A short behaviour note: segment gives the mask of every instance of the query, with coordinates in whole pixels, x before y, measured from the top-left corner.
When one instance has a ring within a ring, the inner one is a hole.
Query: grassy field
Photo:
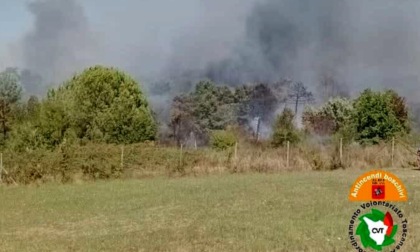
[[[352,170],[331,172],[287,172],[268,175],[261,174],[227,175],[170,179],[166,178],[157,178],[140,180],[108,181],[65,185],[49,184],[39,186],[0,187],[0,251],[7,251],[273,251],[352,251],[347,237],[348,221],[359,204],[347,202],[347,194],[351,184],[363,172]],[[409,192],[410,202],[401,205],[410,222],[409,238],[403,251],[420,251],[420,203],[416,192],[420,190],[420,172],[407,169],[393,171],[405,182]]]

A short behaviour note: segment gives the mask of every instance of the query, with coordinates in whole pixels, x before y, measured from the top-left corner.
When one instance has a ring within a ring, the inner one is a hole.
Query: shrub
[[[290,109],[286,108],[282,113],[282,114],[277,117],[274,127],[273,131],[274,131],[272,138],[272,145],[275,147],[283,146],[288,142],[292,143],[293,144],[298,143],[300,140],[299,132],[296,128],[293,123],[294,115],[292,111]]]
[[[211,143],[212,148],[213,148],[217,150],[225,150],[232,147],[236,144],[237,140],[235,135],[233,132],[225,130],[217,130],[212,132],[210,141]]]

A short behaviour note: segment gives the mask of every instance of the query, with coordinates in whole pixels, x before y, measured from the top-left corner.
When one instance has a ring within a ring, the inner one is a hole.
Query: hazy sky
[[[325,73],[331,74],[352,92],[368,87],[392,87],[406,95],[414,97],[419,94],[420,78],[420,1],[416,0],[233,0],[42,0],[1,0],[0,17],[0,69],[9,66],[27,68],[41,75],[47,82],[58,83],[89,65],[96,64],[112,65],[129,72],[141,81],[146,82],[151,79],[170,77],[174,75],[210,77],[220,82],[239,84],[244,82],[271,81],[286,77],[303,82],[312,89],[316,91],[320,76]]]
[[[8,42],[12,41],[16,39],[29,27],[31,23],[30,19],[31,19],[30,15],[26,9],[25,1],[21,0],[2,0],[1,2],[2,8],[0,8],[0,41],[4,42]]]
[[[186,67],[204,64],[211,60],[225,55],[245,26],[244,21],[247,12],[255,0],[231,0],[223,3],[203,0],[123,0],[119,1],[111,0],[76,0],[67,0],[81,5],[87,21],[87,28],[95,41],[90,41],[95,49],[92,63],[102,63],[116,66],[137,74],[149,76],[154,75],[163,68],[171,58],[182,58],[181,64]],[[0,68],[14,64],[22,66],[22,50],[17,49],[25,35],[33,30],[35,17],[28,7],[28,3],[39,2],[51,2],[55,0],[2,0],[2,7],[0,11]],[[181,45],[185,51],[173,50]],[[235,14],[230,14],[234,8]],[[214,36],[215,33],[224,36]],[[189,57],[183,56],[190,53]]]

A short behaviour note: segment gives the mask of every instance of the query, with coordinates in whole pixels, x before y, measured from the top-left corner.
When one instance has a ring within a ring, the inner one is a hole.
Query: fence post
[[[122,145],[121,150],[121,170],[123,170],[124,164],[124,145]]]
[[[183,144],[181,144],[180,149],[180,156],[179,163],[180,161],[179,165],[181,168],[182,164],[182,158]]]
[[[2,183],[2,179],[3,165],[3,155],[4,154],[0,153],[0,183]]]
[[[287,168],[289,168],[290,153],[290,143],[291,142],[287,141]]]
[[[391,155],[392,167],[394,167],[394,161],[395,147],[395,137],[393,137],[392,140],[392,151]]]
[[[343,156],[343,138],[340,138],[340,162],[342,162]]]

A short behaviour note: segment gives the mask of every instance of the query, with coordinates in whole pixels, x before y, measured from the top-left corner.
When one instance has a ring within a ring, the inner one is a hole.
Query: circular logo
[[[386,202],[379,202],[363,203],[353,214],[349,223],[349,237],[351,244],[356,250],[361,252],[366,251],[397,251],[402,248],[407,237],[408,229],[408,222],[401,210],[396,205]]]

